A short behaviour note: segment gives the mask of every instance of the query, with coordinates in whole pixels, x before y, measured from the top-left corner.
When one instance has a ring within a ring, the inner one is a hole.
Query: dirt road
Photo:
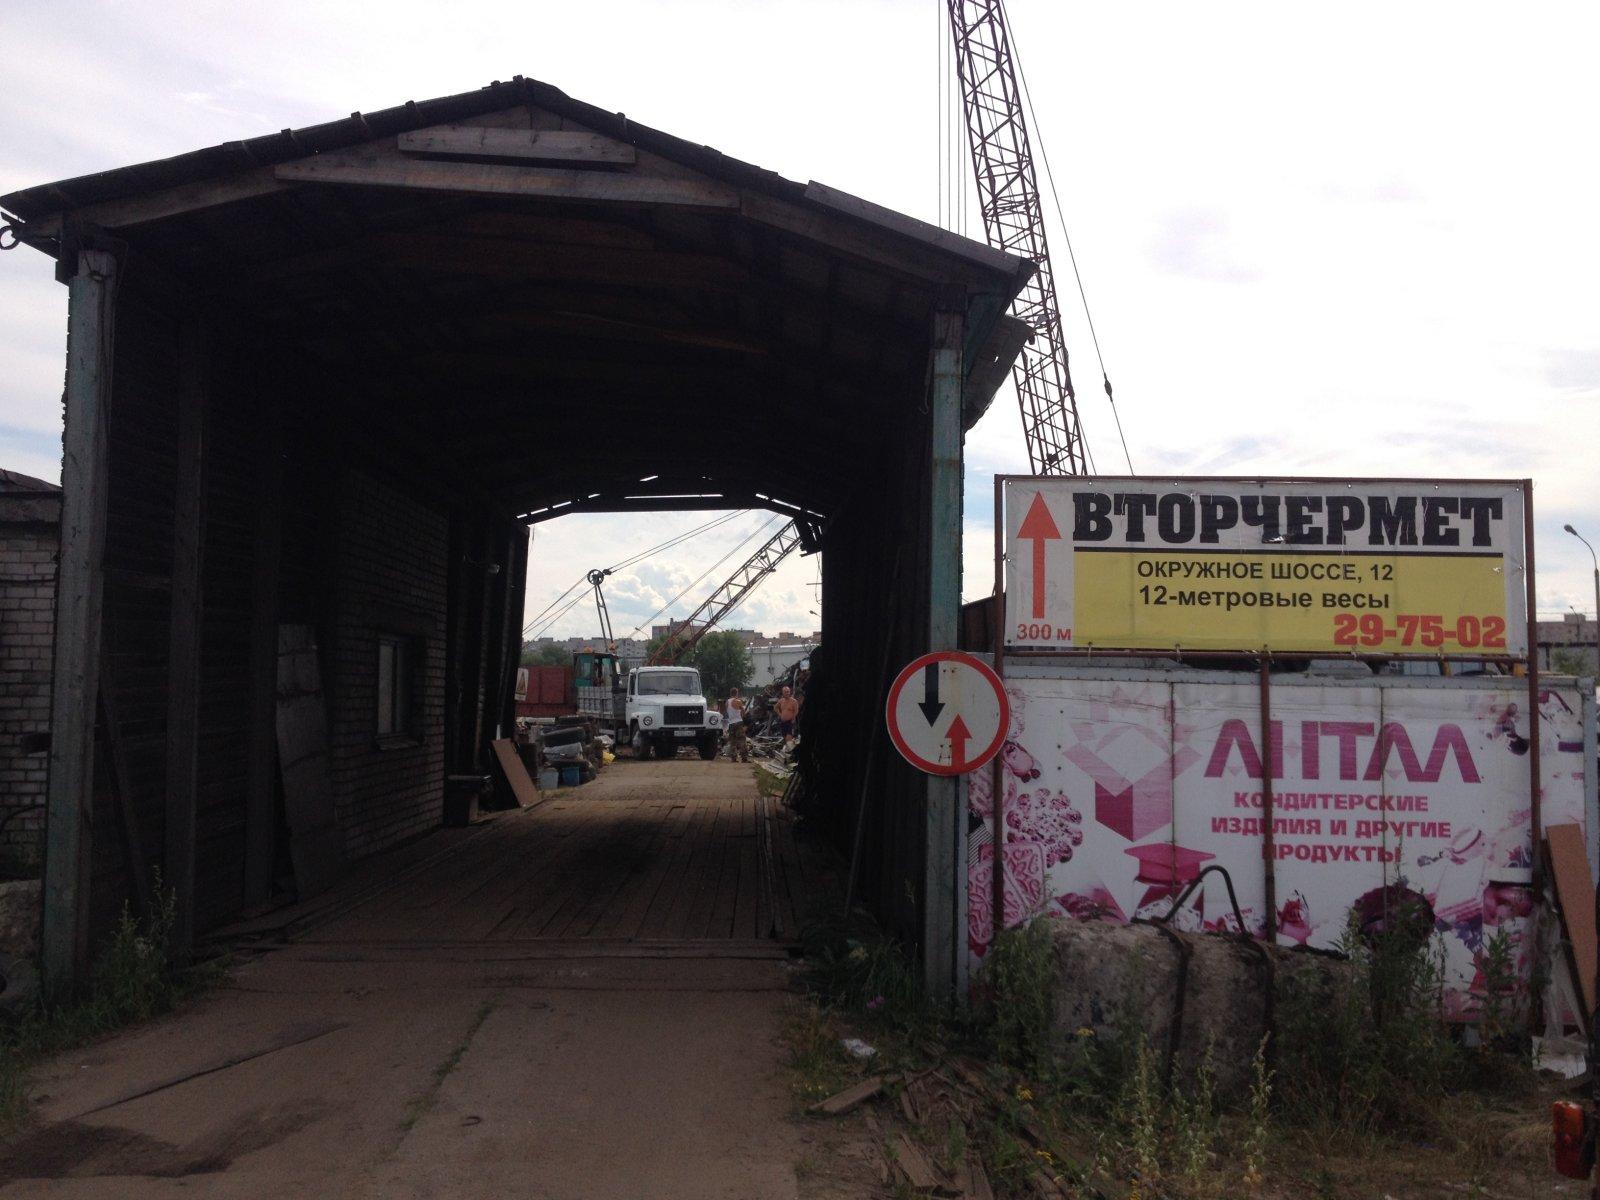
[[[785,1198],[799,1195],[795,1166],[807,1159],[809,1131],[791,1116],[779,1039],[793,971],[780,944],[752,940],[600,943],[572,939],[444,940],[304,940],[240,966],[228,984],[190,1010],[61,1058],[37,1077],[34,1126],[0,1156],[0,1196],[146,1197],[171,1196],[539,1197],[551,1200]],[[615,769],[594,786],[588,803],[618,802],[617,786],[649,787],[649,777]],[[655,765],[658,770],[748,774],[746,767],[685,762]],[[461,856],[453,855],[402,885],[413,898]],[[506,838],[536,812],[517,815],[474,838]],[[648,871],[657,858],[645,854],[632,869]]]

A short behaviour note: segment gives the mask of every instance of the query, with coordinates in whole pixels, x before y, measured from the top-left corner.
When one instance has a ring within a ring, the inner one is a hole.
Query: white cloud
[[[1599,541],[1600,279],[1600,159],[1592,154],[1592,48],[1600,39],[1600,8],[1583,2],[1525,7],[1352,3],[1335,10],[1276,4],[1091,6],[1015,0],[1008,6],[1090,298],[1135,465],[1147,473],[1181,471],[1524,476],[1537,479],[1541,608],[1591,604],[1588,554],[1559,528],[1568,520]],[[365,3],[97,3],[63,0],[7,10],[0,191],[467,88],[521,71],[606,107],[800,179],[816,178],[927,219],[936,213],[934,2],[818,0],[797,5],[615,2],[598,18],[592,5],[461,3],[444,22],[436,5],[395,0],[377,21]],[[0,462],[53,478],[52,452],[39,444],[58,420],[65,297],[41,255],[0,254]],[[684,515],[568,518],[540,527],[530,576],[534,610],[583,572],[705,519]],[[1102,472],[1123,460],[1058,232],[1052,238],[1089,446]],[[1027,467],[1009,388],[969,439],[969,515],[988,511],[988,474]],[[815,565],[792,558],[735,619],[765,627],[809,628]],[[731,525],[657,563],[691,581],[736,540]],[[671,581],[642,570],[614,581],[619,602],[665,602]],[[988,590],[988,538],[968,530],[968,592]]]

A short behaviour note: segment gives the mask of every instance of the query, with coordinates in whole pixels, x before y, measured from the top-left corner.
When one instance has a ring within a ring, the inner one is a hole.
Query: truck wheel
[[[699,757],[703,760],[708,761],[715,759],[719,749],[719,742],[712,738],[702,738],[698,744]]]

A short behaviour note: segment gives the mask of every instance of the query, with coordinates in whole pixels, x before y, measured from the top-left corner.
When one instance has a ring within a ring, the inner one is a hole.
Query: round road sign
[[[961,651],[938,651],[917,658],[900,672],[889,691],[886,707],[887,728],[897,750],[916,768],[933,775],[950,776],[971,772],[989,762],[1000,749],[1009,723],[1009,707],[1002,681],[990,666],[972,655]]]

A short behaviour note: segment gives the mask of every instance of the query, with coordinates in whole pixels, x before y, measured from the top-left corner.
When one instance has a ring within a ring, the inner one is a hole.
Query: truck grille
[[[697,726],[703,723],[704,706],[664,706],[664,723],[668,726]]]

